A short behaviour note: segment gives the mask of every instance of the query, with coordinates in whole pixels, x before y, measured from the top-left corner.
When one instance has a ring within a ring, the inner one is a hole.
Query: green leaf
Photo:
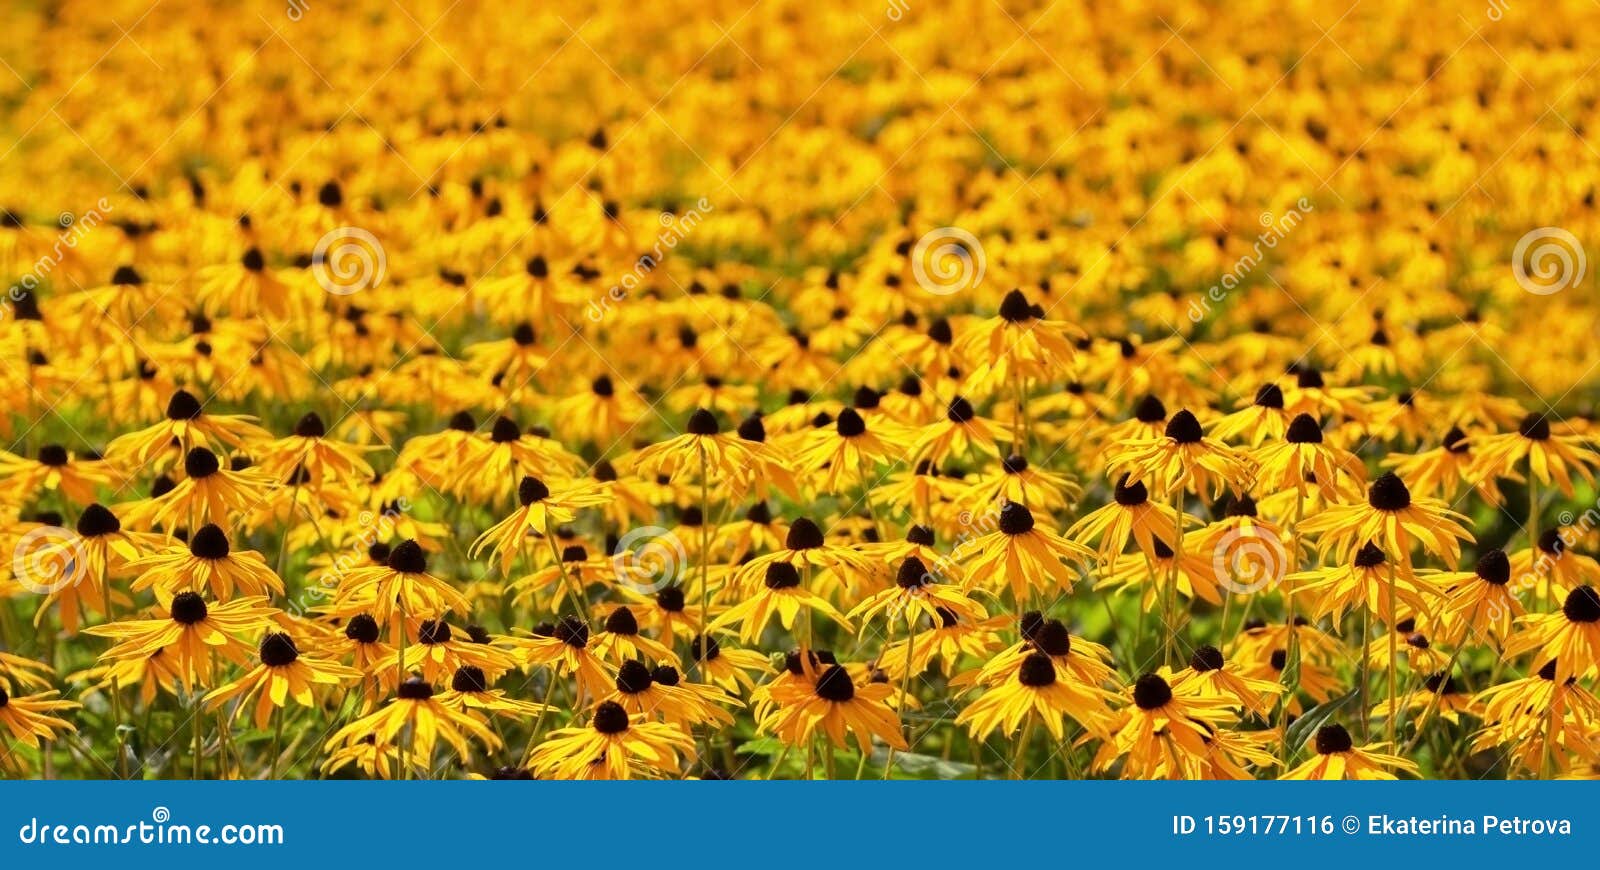
[[[1288,729],[1286,739],[1294,752],[1298,752],[1315,733],[1335,715],[1359,699],[1359,690],[1353,690],[1343,696],[1330,700],[1313,708],[1294,721]]]
[[[743,742],[734,750],[737,755],[775,755],[783,750],[783,744],[776,737],[768,736],[762,736]]]
[[[897,777],[942,780],[971,779],[975,769],[973,764],[946,760],[940,757],[908,752],[896,751],[893,756],[894,772]],[[871,763],[881,770],[888,761],[887,749],[877,748],[872,755]]]

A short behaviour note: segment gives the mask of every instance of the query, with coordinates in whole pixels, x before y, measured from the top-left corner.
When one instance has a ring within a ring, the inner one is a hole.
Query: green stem
[[[1387,663],[1388,673],[1388,706],[1389,714],[1386,718],[1386,730],[1387,740],[1392,750],[1396,737],[1397,718],[1395,715],[1397,680],[1398,634],[1396,629],[1395,590],[1397,583],[1396,571],[1393,562],[1388,562],[1387,583],[1385,588],[1387,599],[1387,627],[1389,654]]]
[[[277,708],[273,715],[275,720],[274,733],[272,744],[272,752],[269,764],[269,780],[276,780],[282,751],[282,738],[285,715],[282,708]]]
[[[1368,742],[1370,733],[1370,715],[1369,692],[1370,671],[1369,638],[1371,615],[1370,610],[1363,601],[1361,612],[1359,658],[1358,667],[1358,686],[1361,722],[1361,733],[1363,742]]]
[[[900,713],[903,718],[909,702],[909,686],[915,652],[916,632],[916,618],[914,609],[910,609],[907,620],[907,647],[906,658],[900,682]],[[894,764],[894,746],[889,749],[883,775],[884,780],[890,780]],[[908,722],[902,727],[909,746],[910,726]]]
[[[1034,715],[1030,712],[1027,717],[1015,748],[1012,765],[1012,775],[1014,779],[1021,780],[1025,779],[1026,751],[1035,726]]]

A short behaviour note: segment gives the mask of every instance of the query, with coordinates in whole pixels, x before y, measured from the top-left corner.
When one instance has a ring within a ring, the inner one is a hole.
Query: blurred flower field
[[[287,0],[286,4],[13,2],[0,50],[0,638],[0,774],[8,778],[757,779],[1191,779],[1596,778],[1600,773],[1600,519],[1596,280],[1600,7],[1449,4],[949,1],[488,4],[477,0]]]

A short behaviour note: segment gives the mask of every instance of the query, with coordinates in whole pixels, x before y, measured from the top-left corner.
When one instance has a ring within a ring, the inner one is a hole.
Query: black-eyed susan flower
[[[951,457],[961,457],[973,451],[995,457],[1001,455],[997,442],[1006,437],[1005,429],[992,419],[979,416],[971,402],[965,397],[957,396],[948,403],[944,418],[925,425],[918,430],[910,457],[913,462],[925,459],[933,463],[940,463]]]
[[[266,500],[274,484],[271,479],[254,466],[239,469],[225,468],[215,453],[205,447],[194,447],[185,454],[183,465],[184,477],[162,494],[136,504],[130,511],[130,518],[146,525],[169,529],[180,528],[198,528],[202,523],[226,524],[233,517],[248,513]]]
[[[1267,491],[1278,491],[1293,488],[1303,499],[1309,488],[1314,487],[1328,501],[1338,501],[1358,492],[1365,481],[1365,468],[1354,454],[1325,442],[1320,423],[1305,413],[1292,418],[1281,441],[1257,447],[1252,453],[1256,485]]]
[[[5,688],[0,688],[0,724],[4,725],[12,740],[36,748],[40,747],[42,741],[54,740],[61,734],[75,732],[75,726],[60,715],[79,708],[79,703],[58,698],[59,692],[55,691],[13,696]]]
[[[1333,722],[1320,727],[1314,736],[1315,757],[1281,775],[1283,780],[1393,780],[1398,778],[1394,771],[1418,775],[1416,763],[1386,752],[1387,744],[1377,743],[1357,748],[1345,727]]]
[[[242,715],[249,702],[255,700],[253,720],[257,728],[267,728],[275,710],[286,706],[290,700],[303,707],[316,707],[315,689],[325,687],[324,691],[359,678],[361,673],[337,663],[302,654],[296,641],[286,632],[274,631],[265,635],[259,645],[258,664],[237,678],[208,692],[203,699],[208,709],[215,709],[236,698],[235,716]]]
[[[1453,502],[1464,487],[1470,486],[1473,492],[1490,504],[1499,506],[1504,500],[1492,482],[1479,476],[1469,436],[1459,427],[1453,427],[1445,433],[1437,447],[1412,454],[1391,454],[1382,460],[1382,466],[1392,469],[1420,495],[1439,498]]]
[[[676,656],[667,645],[643,634],[632,608],[620,604],[604,617],[601,630],[590,639],[597,656],[618,665],[627,660],[639,659],[654,663],[668,662],[676,663]]]
[[[342,609],[352,609],[356,612],[368,612],[383,625],[401,616],[410,619],[438,618],[448,612],[467,614],[472,609],[465,597],[446,580],[429,574],[426,554],[416,542],[407,540],[394,547],[383,565],[355,569],[345,575],[336,593],[336,602]]]
[[[1514,621],[1525,613],[1522,604],[1510,586],[1512,575],[1510,561],[1503,550],[1491,549],[1482,554],[1471,572],[1419,572],[1419,576],[1439,588],[1443,598],[1440,616],[1449,637],[1459,639],[1480,638],[1499,644],[1510,634]]]
[[[1168,497],[1186,491],[1214,500],[1226,488],[1242,491],[1247,481],[1248,465],[1243,455],[1216,439],[1205,437],[1203,428],[1193,413],[1186,409],[1179,411],[1168,420],[1160,437],[1148,439],[1135,439],[1122,442],[1110,459],[1110,468],[1113,474],[1126,474],[1130,482],[1146,483],[1159,495]]]
[[[598,484],[580,479],[556,482],[554,491],[541,479],[525,475],[517,485],[517,499],[520,507],[509,516],[492,526],[474,541],[467,554],[475,557],[487,548],[502,570],[508,573],[514,560],[525,554],[523,549],[530,534],[550,535],[556,526],[572,522],[580,508],[600,506],[610,499],[606,490]]]
[[[193,533],[186,545],[173,546],[128,563],[128,570],[137,575],[132,585],[134,591],[153,589],[160,600],[168,600],[181,591],[207,592],[216,600],[229,600],[237,594],[267,598],[284,593],[283,582],[266,563],[261,554],[247,550],[233,550],[226,534],[218,525],[208,523]]]
[[[1436,499],[1414,498],[1404,483],[1391,471],[1371,482],[1365,502],[1330,505],[1301,522],[1300,531],[1317,537],[1320,553],[1334,552],[1339,559],[1349,558],[1357,549],[1371,542],[1400,564],[1410,564],[1413,551],[1419,549],[1452,562],[1459,558],[1461,541],[1472,541],[1472,535],[1462,524],[1468,519]]]
[[[636,778],[656,778],[678,774],[681,769],[679,756],[692,751],[692,740],[686,733],[670,725],[649,721],[641,714],[631,715],[616,701],[600,701],[587,725],[556,730],[534,750],[528,761],[534,771],[543,777],[576,780],[622,780]]]
[[[754,650],[726,648],[712,636],[696,636],[690,639],[690,659],[700,671],[702,681],[721,687],[730,692],[738,692],[751,689],[755,686],[756,676],[770,673],[768,657]]]
[[[700,407],[689,416],[684,433],[636,452],[632,458],[633,466],[643,475],[665,474],[672,481],[704,478],[713,475],[719,479],[737,478],[752,464],[768,458],[766,449],[761,442],[723,434],[715,413]]]
[[[1308,613],[1314,618],[1330,617],[1337,622],[1351,608],[1364,608],[1387,624],[1397,623],[1401,605],[1409,612],[1430,611],[1437,590],[1427,584],[1419,582],[1407,565],[1391,566],[1385,551],[1370,541],[1356,552],[1348,563],[1295,573],[1285,578],[1308,603]]]
[[[1188,779],[1208,758],[1207,738],[1227,721],[1232,701],[1188,692],[1176,693],[1167,678],[1158,673],[1145,673],[1125,691],[1130,705],[1121,710],[1110,726],[1112,736],[1103,742],[1093,759],[1094,769],[1106,772],[1119,757],[1123,760],[1121,775],[1123,779]]]
[[[36,458],[29,459],[0,449],[0,493],[11,503],[18,504],[39,495],[58,491],[77,504],[88,504],[95,501],[97,489],[111,486],[113,474],[103,461],[96,458],[79,457],[59,444],[47,444],[39,447]]]
[[[847,630],[853,625],[847,617],[825,598],[804,586],[800,573],[790,562],[772,561],[766,564],[761,586],[712,620],[710,628],[716,630],[736,625],[740,639],[749,642],[756,640],[774,616],[784,629],[793,629],[801,612],[821,614]]]
[[[956,557],[964,562],[970,583],[995,592],[1009,587],[1016,602],[1027,601],[1029,594],[1071,590],[1078,574],[1067,562],[1082,564],[1093,556],[1093,552],[1081,544],[1063,537],[1038,524],[1032,512],[1024,505],[1010,501],[1001,507],[994,531],[971,540],[957,550]]]
[[[367,741],[395,749],[403,757],[396,767],[408,774],[414,767],[426,772],[431,766],[433,756],[441,739],[462,761],[470,758],[473,740],[491,750],[503,745],[475,709],[445,705],[436,695],[434,687],[421,678],[413,676],[400,683],[396,696],[383,707],[343,726],[326,741],[325,747],[333,757],[338,757],[338,751]],[[346,760],[355,761],[355,756],[345,755]]]
[[[1538,665],[1556,661],[1555,679],[1562,682],[1570,677],[1585,677],[1600,669],[1600,594],[1595,587],[1585,585],[1570,591],[1558,612],[1543,614],[1530,614],[1517,618],[1515,630],[1505,643],[1505,654],[1512,657],[1533,651]]]
[[[462,667],[472,666],[487,674],[490,680],[496,680],[517,664],[512,655],[491,643],[492,638],[482,628],[455,629],[444,619],[423,619],[417,624],[415,641],[397,655],[396,665],[387,669],[400,673],[419,673],[431,683],[442,683]]]
[[[510,637],[509,642],[521,655],[525,664],[532,666],[550,666],[557,675],[576,678],[581,695],[593,698],[602,696],[610,690],[613,679],[609,667],[590,647],[591,627],[584,618],[569,614],[562,617],[552,625],[536,630],[528,637]]]
[[[1265,720],[1270,714],[1273,702],[1284,688],[1280,683],[1246,677],[1214,646],[1203,645],[1195,649],[1187,668],[1173,675],[1172,688],[1179,692],[1191,692],[1197,695],[1222,698],[1230,701],[1240,709],[1257,715]]]
[[[242,448],[271,441],[271,433],[257,425],[255,418],[248,415],[206,413],[201,401],[188,391],[179,389],[172,394],[165,407],[165,419],[151,426],[119,436],[106,446],[106,460],[132,467],[152,467],[159,471],[179,460],[195,447],[205,447],[215,451]]]
[[[227,602],[208,602],[196,592],[183,592],[174,596],[166,606],[158,606],[154,617],[121,620],[87,628],[90,634],[112,638],[115,644],[102,656],[103,661],[142,660],[159,651],[168,656],[185,689],[197,686],[210,687],[219,661],[244,662],[253,647],[242,638],[258,634],[270,626],[276,613],[262,598],[241,597]]]
[[[468,663],[459,666],[451,676],[448,684],[449,689],[437,695],[439,702],[448,707],[465,708],[516,719],[530,719],[547,710],[545,705],[513,698],[504,691],[493,687],[495,681],[480,668]]]
[[[1573,753],[1593,764],[1595,753],[1592,736],[1595,728],[1600,725],[1600,699],[1573,678],[1561,679],[1557,677],[1558,665],[1553,659],[1528,676],[1489,687],[1474,697],[1483,726],[1475,735],[1472,745],[1473,751],[1482,751],[1499,746],[1508,747],[1510,758],[1523,770],[1545,777],[1570,768]]]
[[[1016,667],[1014,678],[989,688],[978,698],[964,708],[956,720],[957,726],[966,725],[974,738],[981,738],[999,729],[1006,735],[1016,733],[1026,720],[1043,724],[1056,741],[1064,739],[1063,717],[1070,718],[1087,731],[1099,736],[1106,735],[1111,718],[1109,702],[1117,696],[1105,690],[1062,680],[1049,656],[1035,651],[1023,657]]]
[[[761,721],[760,726],[791,746],[802,745],[817,733],[824,734],[833,746],[845,747],[849,734],[853,732],[858,748],[864,753],[871,753],[874,738],[903,751],[909,747],[902,734],[899,719],[885,702],[894,692],[887,683],[869,683],[858,687],[843,666],[834,664],[822,668],[813,684],[795,684],[773,693],[774,709]]]
[[[919,559],[914,556],[905,559],[900,565],[893,586],[868,595],[846,615],[849,620],[860,620],[863,627],[871,620],[883,615],[891,624],[898,619],[916,620],[924,616],[939,621],[941,610],[960,620],[979,622],[987,618],[987,612],[981,604],[971,599],[956,585],[943,582]]]
[[[1223,441],[1240,441],[1252,448],[1258,447],[1265,441],[1283,439],[1291,419],[1286,412],[1284,393],[1278,384],[1269,382],[1259,387],[1251,404],[1220,419],[1213,426],[1212,436]]]
[[[1124,474],[1117,477],[1110,501],[1079,519],[1067,532],[1067,536],[1083,545],[1098,542],[1097,556],[1102,563],[1110,562],[1124,550],[1131,538],[1145,555],[1154,559],[1157,541],[1176,541],[1181,525],[1189,525],[1196,522],[1191,516],[1163,503],[1152,501],[1147,487]]]
[[[1594,482],[1594,470],[1600,466],[1600,454],[1595,451],[1589,438],[1566,430],[1565,426],[1553,426],[1547,414],[1528,414],[1518,425],[1517,431],[1469,438],[1469,445],[1475,454],[1474,477],[1520,479],[1520,472],[1524,467],[1540,483],[1555,483],[1562,493],[1571,498],[1574,491],[1572,477],[1576,475],[1586,482]]]

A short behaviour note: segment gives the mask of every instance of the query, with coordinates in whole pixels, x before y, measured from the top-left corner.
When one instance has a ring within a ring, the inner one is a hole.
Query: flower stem
[[[1392,750],[1396,737],[1397,716],[1395,716],[1397,680],[1398,635],[1396,627],[1395,592],[1397,581],[1395,568],[1392,562],[1388,562],[1386,593],[1387,627],[1389,654],[1387,663],[1388,673],[1388,710],[1389,714],[1386,718],[1386,728],[1387,740]]]
[[[1012,766],[1012,777],[1017,780],[1027,779],[1024,767],[1026,760],[1026,751],[1035,726],[1034,714],[1030,712],[1026,718],[1014,752]]]
[[[197,780],[202,779],[203,765],[203,731],[204,715],[201,703],[201,696],[197,690],[193,699],[192,732],[193,738],[192,755],[192,779]]]
[[[1171,668],[1176,644],[1177,625],[1176,620],[1178,575],[1183,559],[1184,531],[1184,492],[1180,487],[1174,497],[1174,506],[1177,522],[1175,532],[1174,553],[1171,566],[1169,568],[1168,587],[1165,591],[1163,609],[1163,617],[1166,627],[1166,637],[1163,652],[1163,663]]]
[[[1538,488],[1538,481],[1531,464],[1528,473],[1528,520],[1527,527],[1529,535],[1530,565],[1536,568],[1539,564],[1540,520],[1540,504]],[[1543,572],[1543,586],[1538,592],[1540,609],[1544,611],[1549,610],[1551,595],[1551,583],[1547,572]]]
[[[283,708],[277,708],[273,714],[275,721],[270,762],[269,763],[269,780],[277,780],[278,770],[282,752],[282,738],[285,715]]]
[[[908,706],[910,680],[915,652],[916,632],[916,618],[914,609],[908,608],[907,627],[907,651],[900,683],[899,711],[902,718]],[[883,775],[884,780],[890,780],[894,764],[894,746],[889,749]],[[909,745],[911,727],[908,723],[903,726],[905,735]]]
[[[708,637],[710,615],[709,604],[709,528],[708,524],[709,510],[709,483],[708,456],[704,446],[699,446],[701,476],[701,532],[700,573],[701,586],[700,641],[697,667],[701,681],[709,681],[706,671],[707,655],[710,646]]]
[[[1358,666],[1358,687],[1361,722],[1361,733],[1363,742],[1368,742],[1370,733],[1370,706],[1368,701],[1370,674],[1369,638],[1371,614],[1364,601],[1361,610],[1359,659]]]

